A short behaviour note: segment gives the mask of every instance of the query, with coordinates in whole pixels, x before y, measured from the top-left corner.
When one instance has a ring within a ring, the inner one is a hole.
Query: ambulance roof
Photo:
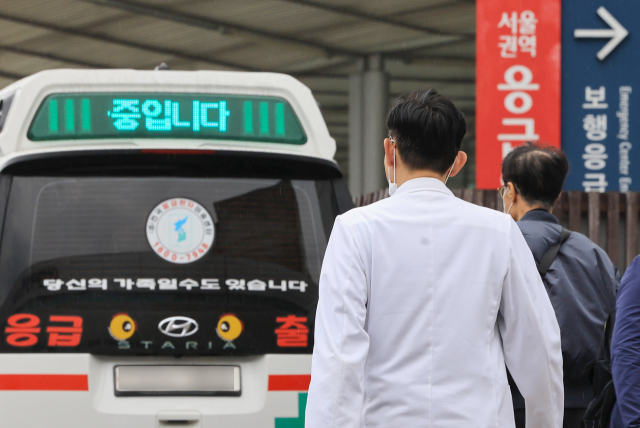
[[[331,138],[318,106],[310,90],[299,81],[288,75],[275,73],[232,72],[220,71],[162,71],[57,69],[39,72],[14,83],[0,91],[0,98],[5,103],[1,113],[6,115],[3,128],[0,133],[0,149],[5,159],[28,154],[82,150],[127,149],[179,149],[252,151],[300,155],[332,160],[335,153],[335,140]],[[221,94],[232,96],[276,97],[287,102],[297,118],[306,138],[299,144],[287,144],[276,142],[253,141],[249,139],[163,138],[141,138],[131,137],[79,139],[75,138],[38,141],[29,138],[28,134],[34,118],[46,97],[53,94],[70,94],[75,93],[95,94],[100,93],[175,93],[184,95],[195,94]]]

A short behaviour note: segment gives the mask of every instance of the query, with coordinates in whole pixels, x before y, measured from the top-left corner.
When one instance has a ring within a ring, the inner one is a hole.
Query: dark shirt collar
[[[560,224],[557,218],[547,210],[538,208],[540,209],[535,209],[528,212],[519,220],[522,221],[538,221],[547,222],[555,224]]]

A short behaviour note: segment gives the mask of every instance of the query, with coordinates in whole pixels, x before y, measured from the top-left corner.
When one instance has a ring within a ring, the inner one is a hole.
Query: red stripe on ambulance
[[[270,391],[308,391],[311,378],[311,375],[269,375],[268,390]]]
[[[88,391],[88,375],[50,374],[0,374],[0,391]]]

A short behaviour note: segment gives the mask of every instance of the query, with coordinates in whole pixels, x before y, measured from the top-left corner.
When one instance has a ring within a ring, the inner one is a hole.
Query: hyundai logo
[[[176,316],[163,319],[158,326],[159,330],[165,335],[173,337],[183,337],[190,336],[196,333],[198,329],[198,325],[196,321],[187,317]]]

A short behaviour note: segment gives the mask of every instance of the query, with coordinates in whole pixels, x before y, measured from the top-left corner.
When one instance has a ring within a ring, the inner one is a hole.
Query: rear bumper
[[[98,357],[87,354],[2,354],[0,358],[0,419],[3,427],[10,428],[45,426],[49,428],[82,426],[131,428],[175,426],[175,421],[187,421],[189,427],[254,427],[294,426],[290,423],[303,422],[307,388],[310,380],[311,355],[271,355],[235,358],[210,357],[194,358],[137,357],[133,358]],[[115,397],[113,367],[128,364],[225,364],[240,365],[242,380],[242,394],[238,397]]]

